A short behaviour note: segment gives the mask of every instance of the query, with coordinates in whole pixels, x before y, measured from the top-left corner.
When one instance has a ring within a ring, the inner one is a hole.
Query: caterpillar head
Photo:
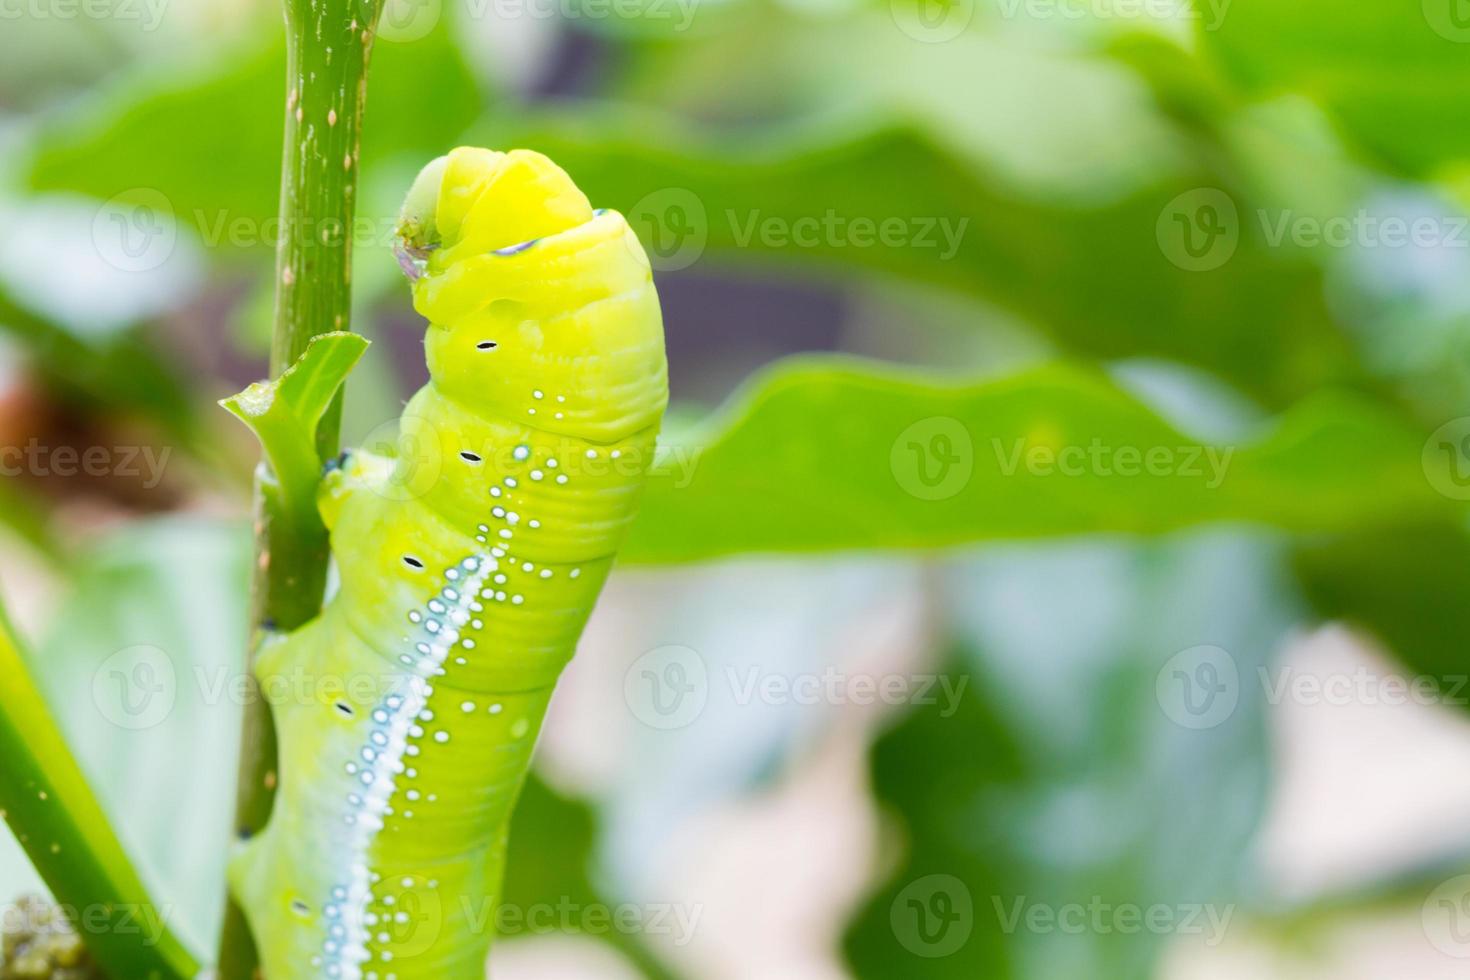
[[[438,386],[462,402],[549,431],[597,442],[612,442],[658,423],[668,395],[661,316],[646,254],[621,213],[595,210],[568,175],[545,156],[528,150],[497,151],[461,147],[425,166],[412,186],[400,216],[397,252],[413,283],[415,308],[431,322],[426,344],[430,372]]]

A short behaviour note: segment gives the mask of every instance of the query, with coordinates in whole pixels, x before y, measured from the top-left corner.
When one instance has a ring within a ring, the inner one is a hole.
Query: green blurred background
[[[1448,980],[1470,971],[1470,658],[1462,638],[1470,597],[1470,230],[1470,7],[1462,0],[947,0],[391,0],[372,63],[359,192],[353,326],[376,343],[349,383],[344,440],[379,444],[424,374],[417,321],[390,249],[391,216],[417,167],[457,143],[535,147],[563,164],[598,204],[623,210],[649,248],[664,301],[674,405],[644,512],[556,701],[516,823],[497,977],[821,980],[883,978]],[[213,947],[234,773],[248,569],[250,442],[213,403],[265,373],[285,83],[279,11],[234,0],[0,0],[0,582],[68,732],[175,923],[201,952]],[[0,900],[41,888],[13,840],[0,841]],[[114,683],[144,666],[167,695],[141,716]]]

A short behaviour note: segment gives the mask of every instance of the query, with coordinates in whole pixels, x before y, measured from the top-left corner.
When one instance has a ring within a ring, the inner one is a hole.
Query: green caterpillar
[[[662,322],[648,259],[621,214],[594,210],[565,172],[539,153],[460,148],[426,166],[411,188],[400,222],[400,259],[413,281],[414,308],[430,322],[425,345],[431,380],[406,406],[400,430],[416,452],[391,459],[359,451],[347,454],[324,481],[318,503],[330,531],[341,586],[317,619],[263,651],[256,670],[263,683],[290,673],[317,682],[299,687],[312,693],[273,706],[280,744],[279,792],[270,823],[231,864],[231,882],[251,922],[267,980],[315,977],[394,980],[483,978],[512,811],[555,680],[571,655],[635,508],[668,396]]]

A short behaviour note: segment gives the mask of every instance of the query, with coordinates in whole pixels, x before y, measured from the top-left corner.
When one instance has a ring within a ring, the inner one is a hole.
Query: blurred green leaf
[[[274,30],[269,36],[250,39],[207,63],[169,64],[127,77],[85,106],[41,127],[27,172],[32,189],[71,190],[102,199],[132,196],[149,189],[161,193],[179,222],[194,229],[206,246],[263,253],[274,246],[284,112],[287,100],[284,43]],[[416,166],[447,148],[480,110],[478,87],[443,24],[421,39],[401,44],[379,38],[374,48],[361,162],[364,173],[403,154],[412,155]],[[380,223],[353,230],[355,240],[374,241],[388,236],[391,215],[382,215]],[[326,126],[328,106],[302,106],[302,111],[320,115],[320,125]]]
[[[1059,364],[976,385],[889,369],[849,359],[792,359],[758,378],[724,411],[695,431],[666,432],[650,477],[641,513],[621,554],[629,562],[676,562],[743,552],[799,552],[835,549],[930,548],[988,539],[1117,531],[1152,533],[1211,522],[1247,520],[1295,531],[1338,530],[1447,513],[1451,504],[1432,490],[1421,456],[1424,435],[1356,396],[1322,395],[1297,405],[1250,445],[1211,446],[1176,430],[1141,402],[1097,373]]]
[[[1462,165],[1470,154],[1470,135],[1463,123],[1463,107],[1470,98],[1470,61],[1465,57],[1470,28],[1459,0],[1425,0],[1413,3],[1371,0],[1345,4],[1324,0],[1236,0],[1223,7],[1213,25],[1207,17],[1199,36],[1239,86],[1253,98],[1287,91],[1305,94],[1327,106],[1355,138],[1378,159],[1408,174],[1430,175],[1440,168]]]
[[[112,975],[155,979],[192,977],[198,966],[169,926],[168,907],[149,894],[33,678],[34,658],[28,657],[4,613],[0,610],[0,672],[6,679],[6,694],[0,705],[0,753],[6,758],[6,777],[0,781],[0,810],[56,899],[76,911],[75,926],[97,959]]]
[[[1470,536],[1463,525],[1440,523],[1365,529],[1301,543],[1294,560],[1306,594],[1321,617],[1340,619],[1369,632],[1381,640],[1412,674],[1437,679],[1448,701],[1470,709],[1470,654],[1465,645],[1464,611],[1470,607]]]
[[[1280,545],[1269,536],[1222,532],[1138,545],[1108,539],[1031,549],[998,549],[954,565],[941,588],[956,646],[942,673],[971,681],[961,702],[918,706],[876,745],[872,757],[875,793],[899,822],[904,842],[899,868],[849,929],[846,948],[858,978],[1033,980],[1142,980],[1155,976],[1154,959],[1171,935],[1223,938],[1246,896],[1252,840],[1264,806],[1268,778],[1263,691],[1248,682],[1273,653],[1296,616],[1292,593],[1281,566]],[[1222,693],[1201,715],[1169,714],[1183,707],[1166,686],[1177,668],[1190,671],[1192,651],[1208,646],[1220,660]]]
[[[547,911],[562,909],[590,924],[609,920],[618,903],[605,895],[590,878],[596,839],[597,815],[586,803],[562,795],[533,773],[522,790],[512,819],[502,903],[521,927],[503,929],[502,939],[534,931],[534,922],[547,920]],[[623,952],[651,980],[669,980],[672,976],[635,935],[617,928],[589,933],[592,938],[604,940]]]
[[[74,592],[59,609],[33,663],[39,684],[142,876],[174,928],[192,949],[209,949],[217,930],[224,894],[224,866],[230,825],[240,706],[244,693],[242,655],[246,634],[245,606],[249,577],[249,534],[239,525],[178,519],[138,523],[100,543],[78,566]]]
[[[27,308],[0,289],[0,330],[13,337],[27,354],[46,383],[67,398],[93,410],[133,413],[143,416],[171,436],[198,450],[202,436],[194,394],[178,369],[157,346],[150,342],[142,325],[88,341],[54,321]]]
[[[1171,216],[1222,180],[1206,170],[1183,174],[1096,206],[1068,206],[1028,199],[1002,189],[991,171],[907,121],[825,125],[812,120],[784,129],[703,136],[656,114],[628,114],[595,107],[492,120],[471,136],[494,144],[534,146],[564,165],[597,204],[624,211],[660,270],[679,269],[701,259],[730,266],[749,265],[788,276],[801,267],[850,276],[873,272],[936,285],[996,303],[1079,352],[1098,357],[1161,356],[1207,367],[1277,405],[1329,381],[1358,376],[1350,343],[1338,330],[1324,305],[1321,271],[1269,244],[1247,223],[1227,257],[1228,237],[1208,257],[1213,267],[1191,272]],[[853,221],[890,224],[891,234],[858,238]],[[841,225],[825,230],[828,214]]]

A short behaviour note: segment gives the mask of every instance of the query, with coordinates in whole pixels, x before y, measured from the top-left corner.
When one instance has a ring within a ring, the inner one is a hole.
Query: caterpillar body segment
[[[405,407],[396,456],[353,451],[324,479],[319,506],[330,530],[341,585],[318,618],[263,653],[256,671],[273,705],[280,746],[279,792],[270,823],[232,862],[231,881],[250,919],[267,979],[455,980],[482,977],[492,935],[509,819],[555,680],[571,655],[635,509],[667,398],[661,315],[646,256],[620,214],[594,211],[567,175],[539,153],[461,148],[425,168],[411,190],[401,220],[401,261],[412,276],[415,308],[429,320],[426,349],[431,381]]]

